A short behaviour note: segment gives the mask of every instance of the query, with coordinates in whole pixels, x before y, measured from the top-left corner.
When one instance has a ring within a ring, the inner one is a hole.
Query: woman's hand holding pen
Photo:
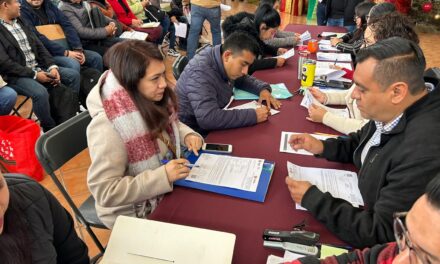
[[[165,168],[168,179],[169,182],[172,183],[179,179],[186,178],[189,174],[190,170],[191,169],[184,165],[190,163],[188,160],[184,159],[175,159],[170,161],[165,164]]]

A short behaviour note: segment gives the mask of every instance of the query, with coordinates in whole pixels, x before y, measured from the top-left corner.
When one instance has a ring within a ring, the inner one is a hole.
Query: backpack
[[[55,87],[48,85],[45,86],[48,88],[49,95],[49,99],[51,115],[57,125],[58,125],[76,115],[79,110],[78,94],[68,87],[61,83],[60,83]]]
[[[97,69],[87,67],[83,67],[81,68],[80,77],[81,77],[80,81],[80,85],[79,100],[82,106],[83,105],[87,110],[86,101],[87,97],[90,92],[95,85],[97,84],[101,74]]]
[[[184,70],[189,61],[186,55],[179,55],[175,60],[172,65],[172,68],[173,74],[176,80],[178,80],[178,79]],[[205,44],[205,45],[196,50],[196,54],[200,53],[203,50],[208,47],[212,47],[211,45],[207,44]]]

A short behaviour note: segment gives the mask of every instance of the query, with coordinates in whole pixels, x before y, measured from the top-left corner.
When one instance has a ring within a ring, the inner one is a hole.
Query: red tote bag
[[[40,135],[40,128],[34,121],[15,116],[0,116],[0,168],[3,172],[20,173],[27,175],[39,181],[43,179],[43,169],[36,157],[35,150],[35,144]]]

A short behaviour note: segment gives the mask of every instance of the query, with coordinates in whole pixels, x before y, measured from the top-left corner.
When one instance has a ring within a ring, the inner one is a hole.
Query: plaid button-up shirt
[[[36,68],[38,64],[35,57],[35,54],[32,52],[30,44],[26,35],[19,23],[18,24],[17,19],[12,20],[11,24],[7,22],[2,19],[0,19],[0,23],[8,29],[17,41],[21,49],[25,56],[26,62],[26,66],[32,69],[32,70],[36,70]]]

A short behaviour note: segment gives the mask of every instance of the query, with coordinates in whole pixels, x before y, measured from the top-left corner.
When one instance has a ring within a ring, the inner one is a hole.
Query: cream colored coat
[[[362,117],[355,100],[350,97],[354,89],[355,85],[353,84],[351,88],[345,92],[335,91],[329,91],[324,93],[327,95],[327,100],[324,104],[337,105],[347,105],[348,111],[349,109],[350,118],[345,118],[329,112],[326,113],[323,118],[323,124],[324,124],[344,134],[348,134],[356,131],[363,127],[369,120]]]
[[[134,204],[172,191],[174,187],[169,182],[164,165],[157,168],[149,168],[137,175],[127,175],[128,167],[128,158],[125,146],[119,134],[113,127],[112,123],[107,117],[103,107],[99,89],[101,78],[97,85],[92,90],[87,99],[87,104],[90,114],[93,118],[87,129],[87,137],[89,150],[92,163],[89,169],[87,180],[88,186],[94,198],[98,216],[107,227],[112,228],[118,215],[123,215],[135,217]],[[178,126],[180,142],[184,142],[184,137],[191,133],[197,134],[190,128],[183,123],[179,122]],[[166,145],[158,141],[161,154],[164,155],[167,151]]]

